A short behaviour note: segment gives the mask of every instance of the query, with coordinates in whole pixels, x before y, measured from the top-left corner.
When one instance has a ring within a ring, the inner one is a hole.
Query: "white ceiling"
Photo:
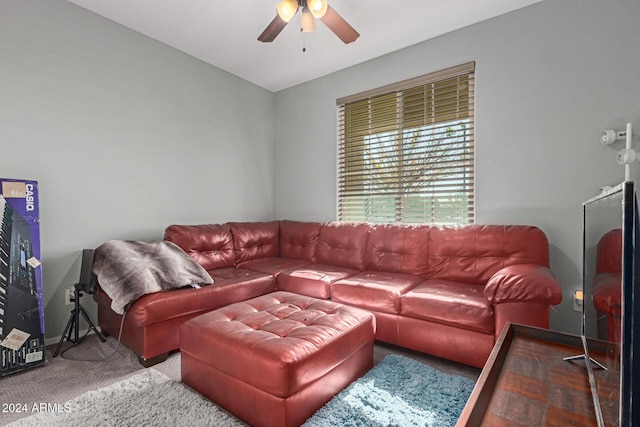
[[[321,21],[316,21],[316,32],[304,35],[299,30],[299,12],[272,43],[258,42],[257,37],[276,15],[275,6],[280,0],[84,0],[67,0],[73,3],[148,36],[269,90],[275,92],[478,22],[536,3],[542,0],[405,0],[401,1],[365,0],[329,0],[329,4],[361,34],[354,43],[345,45]],[[301,51],[306,44],[306,53]]]

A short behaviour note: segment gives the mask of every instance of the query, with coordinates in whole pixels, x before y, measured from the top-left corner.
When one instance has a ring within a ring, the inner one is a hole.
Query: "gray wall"
[[[541,227],[547,234],[551,247],[551,266],[564,289],[564,301],[552,312],[551,328],[579,333],[580,315],[572,311],[571,293],[581,287],[581,202],[597,194],[601,186],[617,184],[623,180],[623,168],[616,164],[615,155],[624,142],[606,148],[599,144],[599,133],[608,127],[623,130],[629,120],[640,134],[640,3],[636,0],[548,0],[503,16],[419,44],[276,94],[276,140],[275,217],[305,220],[331,220],[336,218],[336,98],[469,61],[476,61],[476,214],[478,223],[529,224]],[[636,163],[633,175],[638,176]]]
[[[160,240],[165,227],[172,223],[197,223],[271,219],[273,215],[274,143],[274,94],[62,0],[0,0],[0,177],[39,180],[46,337],[60,337],[72,306],[64,306],[63,291],[78,281],[81,248],[92,248],[109,239]],[[95,320],[95,305],[89,296],[82,301]]]
[[[336,216],[336,98],[475,59],[476,63],[477,218],[479,223],[510,223],[539,225],[550,238],[552,267],[565,289],[565,299],[552,315],[552,328],[573,332],[579,331],[579,316],[571,310],[570,292],[580,287],[581,249],[580,204],[604,186],[622,181],[622,168],[615,163],[615,153],[622,146],[604,147],[597,142],[601,129],[622,129],[629,120],[640,133],[640,86],[636,78],[640,65],[640,4],[634,0],[549,0],[278,93],[273,94],[125,28],[61,0],[0,0],[0,176],[39,180],[40,190],[46,332],[49,339],[60,336],[71,307],[63,305],[63,291],[77,280],[81,249],[112,239],[158,240],[169,223],[193,223],[284,218],[307,220],[333,220]],[[85,296],[85,306],[93,316],[96,306]]]

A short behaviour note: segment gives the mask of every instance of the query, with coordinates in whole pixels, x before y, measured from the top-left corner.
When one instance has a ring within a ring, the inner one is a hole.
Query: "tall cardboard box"
[[[0,178],[0,343],[0,377],[45,363],[44,350],[44,319],[42,293],[41,255],[39,221],[38,183],[34,181]]]

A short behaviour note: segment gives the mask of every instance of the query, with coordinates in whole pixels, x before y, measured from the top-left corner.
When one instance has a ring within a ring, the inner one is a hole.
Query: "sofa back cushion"
[[[365,223],[333,222],[322,224],[319,235],[316,256],[316,262],[320,264],[326,264],[345,267],[363,271],[366,265],[366,252],[370,226]]]
[[[372,226],[370,231],[367,248],[367,270],[409,274],[421,276],[426,276],[428,270],[429,226],[415,226],[384,224]]]
[[[320,230],[320,224],[312,222],[303,222],[284,220],[280,222],[280,256],[285,258],[305,260],[315,262],[316,247]]]
[[[254,259],[279,256],[279,223],[276,221],[272,222],[229,222],[233,239],[235,258],[236,264]]]
[[[530,226],[469,225],[464,226],[432,227],[429,233],[428,277],[479,284],[485,284],[491,276],[503,267],[519,264],[534,264],[549,267],[548,241],[544,233],[536,227]]]
[[[233,241],[230,229],[228,225],[215,224],[209,224],[205,225],[171,225],[165,229],[164,240],[172,242],[180,247],[206,270],[210,270],[234,266],[234,252]]]

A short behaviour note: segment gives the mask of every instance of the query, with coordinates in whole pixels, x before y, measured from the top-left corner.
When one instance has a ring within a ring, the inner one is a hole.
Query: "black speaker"
[[[94,255],[94,249],[83,249],[80,276],[78,284],[80,286],[81,290],[89,294],[93,293],[95,281],[94,282],[95,277],[92,272],[93,259]]]

